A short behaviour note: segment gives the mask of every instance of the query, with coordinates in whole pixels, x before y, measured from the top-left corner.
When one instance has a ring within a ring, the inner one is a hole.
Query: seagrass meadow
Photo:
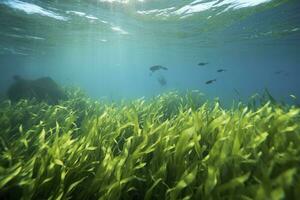
[[[15,104],[2,100],[0,109],[0,199],[129,199],[185,199],[263,199],[297,199],[300,195],[300,107],[275,102],[270,98],[252,98],[248,104],[237,103],[229,109],[224,109],[218,100],[207,102],[199,92],[189,92],[182,94],[171,92],[155,97],[149,100],[139,99],[118,104],[91,100],[76,90],[69,92],[70,100],[52,106],[32,100],[22,100]]]

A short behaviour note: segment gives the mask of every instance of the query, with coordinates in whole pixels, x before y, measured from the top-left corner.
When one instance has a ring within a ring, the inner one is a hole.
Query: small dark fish
[[[197,64],[199,65],[197,66],[204,66],[208,64],[208,62],[201,62]]]
[[[220,73],[221,72],[226,72],[228,70],[224,69],[220,69],[216,71]]]
[[[165,86],[167,83],[166,79],[165,78],[161,76],[162,77],[160,77],[157,79],[159,83],[161,86]]]
[[[274,73],[279,75],[280,74],[281,74],[285,71],[281,70],[277,70],[279,71],[275,71]]]
[[[240,95],[239,91],[235,88],[233,88],[235,92],[239,97]]]
[[[153,65],[155,66],[151,66],[150,69],[150,70],[152,73],[159,70],[168,70],[168,68],[160,65]]]
[[[15,81],[19,81],[23,79],[18,75],[14,75],[13,78]]]
[[[239,100],[240,102],[241,100],[241,96],[239,91],[235,88],[233,88],[233,89],[237,96]]]
[[[216,82],[216,79],[211,79],[213,80],[209,80],[204,83],[208,84],[213,84],[211,83]]]
[[[278,75],[282,75],[288,77],[289,75],[289,73],[283,70],[277,70],[279,71],[275,71],[274,74]]]

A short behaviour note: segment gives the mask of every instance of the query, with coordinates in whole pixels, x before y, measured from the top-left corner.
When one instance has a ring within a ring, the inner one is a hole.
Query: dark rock
[[[63,90],[49,77],[44,77],[34,80],[30,80],[24,79],[18,76],[14,76],[14,78],[15,82],[11,85],[7,92],[7,94],[10,100],[14,102],[18,101],[21,99],[35,99],[38,101],[43,101],[49,104],[56,104],[61,100],[65,100],[68,98],[67,97]]]

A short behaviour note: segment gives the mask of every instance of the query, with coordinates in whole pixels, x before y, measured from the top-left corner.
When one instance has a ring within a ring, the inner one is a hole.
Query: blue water
[[[244,99],[267,88],[276,99],[290,101],[290,94],[300,97],[300,64],[300,2],[296,0],[202,0],[195,1],[147,0],[142,1],[102,0],[76,1],[0,0],[0,93],[4,96],[7,89],[13,81],[11,77],[16,74],[29,79],[45,76],[49,76],[62,85],[81,87],[92,98],[107,98],[111,100],[130,99],[154,96],[169,91],[198,90],[210,98],[218,97],[225,102],[230,102],[238,97]],[[161,70],[152,74],[148,68],[153,65],[161,65],[167,67],[167,71]],[[159,85],[158,77],[164,77],[167,82],[165,86]],[[206,66],[198,66],[198,62],[208,62]],[[211,84],[206,84],[207,80],[217,79]],[[217,69],[225,69],[228,71],[217,73]]]

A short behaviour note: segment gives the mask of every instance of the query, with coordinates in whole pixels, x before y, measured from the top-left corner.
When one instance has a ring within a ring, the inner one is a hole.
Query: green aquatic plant
[[[115,104],[88,99],[80,91],[70,90],[67,94],[69,98],[58,105],[50,105],[32,100],[22,100],[15,104],[3,100],[0,105],[0,199],[151,199],[246,199],[296,199],[300,194],[300,108],[295,106],[278,104],[272,99],[262,101],[258,104],[253,102],[247,105],[241,103],[230,109],[222,108],[218,100],[211,102],[205,101],[200,93],[194,92],[183,94],[172,92],[158,96],[150,100],[139,99],[134,101]]]

